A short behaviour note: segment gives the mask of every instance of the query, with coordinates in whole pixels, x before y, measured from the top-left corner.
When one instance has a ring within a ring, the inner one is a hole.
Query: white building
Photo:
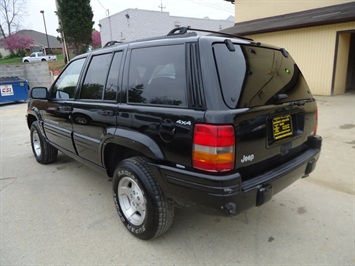
[[[102,45],[112,40],[126,42],[127,42],[139,39],[165,35],[175,27],[186,26],[190,26],[194,28],[204,29],[217,31],[234,26],[234,17],[231,16],[225,20],[215,20],[207,18],[202,19],[196,18],[181,17],[175,16],[170,16],[168,12],[152,11],[136,9],[128,9],[107,17],[99,21]],[[200,33],[198,34],[202,35],[204,34]]]

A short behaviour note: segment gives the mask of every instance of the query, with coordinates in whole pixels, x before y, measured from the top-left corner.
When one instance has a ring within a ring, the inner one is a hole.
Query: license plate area
[[[292,119],[291,115],[284,115],[282,116],[278,116],[271,119],[272,135],[272,141],[278,141],[284,139],[293,135],[293,130]]]
[[[305,116],[304,112],[296,112],[292,113],[284,114],[286,113],[281,113],[277,115],[269,116],[267,119],[267,142],[266,144],[267,148],[272,148],[272,147],[281,145],[287,142],[292,142],[296,139],[304,135]]]

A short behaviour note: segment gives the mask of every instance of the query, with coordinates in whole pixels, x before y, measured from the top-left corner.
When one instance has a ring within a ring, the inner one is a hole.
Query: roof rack
[[[189,31],[196,31],[210,33],[225,36],[229,37],[238,38],[250,41],[253,41],[253,39],[241,36],[228,33],[221,32],[209,30],[199,29],[188,27],[178,27],[176,28],[175,28],[168,33],[167,36],[174,36],[186,34]]]
[[[123,43],[124,42],[114,41],[110,41],[106,43],[103,47],[109,47],[119,43]]]

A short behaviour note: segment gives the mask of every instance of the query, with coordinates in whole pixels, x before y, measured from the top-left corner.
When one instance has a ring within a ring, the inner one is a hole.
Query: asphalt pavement
[[[60,153],[57,162],[49,165],[41,165],[36,162],[32,154],[29,133],[25,120],[26,108],[25,103],[0,106],[0,265],[177,265],[355,265],[355,97],[354,92],[331,97],[317,96],[319,110],[319,125],[318,132],[324,139],[322,153],[316,169],[309,177],[298,181],[285,190],[274,196],[272,200],[264,205],[247,211],[235,217],[216,217],[178,209],[171,229],[162,236],[151,241],[142,241],[132,237],[119,220],[113,203],[111,190],[112,182],[108,177],[99,174]]]

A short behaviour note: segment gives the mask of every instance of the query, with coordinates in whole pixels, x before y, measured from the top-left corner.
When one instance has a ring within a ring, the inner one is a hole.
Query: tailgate
[[[234,49],[230,49],[225,43],[214,43],[213,49],[221,90],[225,105],[231,110],[236,111],[233,119],[236,133],[235,164],[237,171],[241,173],[243,181],[273,169],[282,164],[289,161],[310,149],[307,144],[308,138],[316,134],[317,118],[317,108],[316,103],[300,70],[290,55],[283,49],[263,46],[259,44],[234,44]]]
[[[299,106],[292,103],[286,104],[279,106],[257,107],[250,109],[246,112],[235,117],[236,139],[236,166],[239,172],[246,173],[241,176],[254,176],[294,158],[311,147],[306,144],[309,137],[315,135],[315,128],[317,124],[317,109],[315,101],[308,101]]]

